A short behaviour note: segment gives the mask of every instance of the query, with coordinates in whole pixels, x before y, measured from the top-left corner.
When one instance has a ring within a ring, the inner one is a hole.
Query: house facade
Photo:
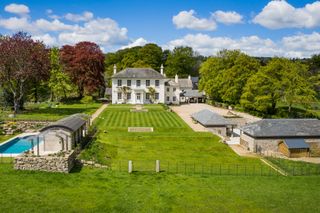
[[[114,68],[114,74],[112,77],[112,104],[146,104],[155,103],[176,104],[185,103],[187,99],[181,95],[187,90],[193,90],[193,84],[190,76],[185,79],[179,79],[177,74],[174,79],[170,79],[166,77],[163,70],[163,66],[161,66],[160,72],[150,68],[127,68],[119,72],[118,73],[115,65]]]

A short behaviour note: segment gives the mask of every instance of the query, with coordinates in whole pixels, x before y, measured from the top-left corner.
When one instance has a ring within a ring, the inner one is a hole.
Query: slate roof
[[[174,86],[178,87],[179,85],[180,84],[176,83],[174,79],[171,79],[166,82],[165,83],[166,86]]]
[[[182,89],[187,88],[192,89],[193,87],[192,81],[191,80],[187,78],[188,79],[178,79],[178,83],[174,81],[176,80],[174,79],[170,79],[165,83],[167,87],[168,86],[175,86],[179,87],[178,86]]]
[[[188,88],[192,89],[193,87],[192,81],[191,80],[187,78],[188,79],[178,79],[178,81],[179,87],[183,89],[184,88]]]
[[[208,127],[217,126],[224,126],[235,125],[227,119],[220,115],[210,110],[206,109],[205,109],[191,115],[192,118],[197,121],[204,126]]]
[[[299,138],[308,137],[320,137],[320,120],[316,119],[262,119],[262,120],[246,125],[241,128],[244,133],[252,137],[257,138],[276,138],[297,137],[301,137]]]
[[[151,68],[127,68],[113,75],[112,78],[129,78],[146,79],[164,79],[165,77],[158,72]]]
[[[309,144],[306,143],[304,139],[285,139],[284,142],[288,148],[289,149],[299,149],[303,148],[301,149],[309,148]]]
[[[187,89],[189,90],[185,90],[182,94],[182,96],[187,97],[203,97],[204,95],[204,93],[199,91],[200,90],[195,90]]]
[[[52,128],[63,128],[68,130],[72,132],[74,132],[76,131],[88,121],[89,116],[85,114],[75,114],[70,116],[69,116],[52,123],[45,127],[40,130],[40,132],[42,132],[48,130]]]

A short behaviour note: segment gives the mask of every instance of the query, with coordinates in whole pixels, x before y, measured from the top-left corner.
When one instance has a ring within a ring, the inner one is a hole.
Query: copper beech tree
[[[72,81],[78,88],[78,93],[79,97],[83,97],[84,93],[91,93],[95,92],[104,87],[104,55],[98,45],[94,43],[90,42],[78,42],[75,46],[67,45],[63,46],[60,51],[60,59],[62,63],[63,67],[65,71],[70,77]]]
[[[48,79],[50,66],[49,51],[42,42],[33,40],[27,33],[19,32],[11,36],[0,36],[0,85],[8,91],[10,92],[13,98],[14,106],[14,113],[17,113],[23,107],[21,105],[25,96],[30,89],[29,87],[32,82],[39,82]]]

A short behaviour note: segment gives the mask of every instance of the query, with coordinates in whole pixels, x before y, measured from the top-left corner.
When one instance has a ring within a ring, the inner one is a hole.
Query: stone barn
[[[210,131],[214,133],[224,137],[229,136],[231,136],[233,129],[236,125],[236,124],[220,115],[210,110],[206,109],[205,109],[191,115],[192,119],[205,127]]]
[[[50,124],[40,130],[40,139],[42,142],[40,145],[40,153],[54,153],[60,151],[72,150],[87,134],[90,123],[90,117],[85,114],[74,114]]]
[[[280,152],[288,156],[303,156],[307,155],[314,156],[320,156],[320,120],[316,119],[262,119],[262,120],[246,125],[241,128],[240,140],[240,144],[253,152]]]

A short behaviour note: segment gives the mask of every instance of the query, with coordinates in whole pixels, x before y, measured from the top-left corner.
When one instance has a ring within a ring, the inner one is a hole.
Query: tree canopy
[[[97,44],[90,42],[81,42],[73,46],[67,45],[63,46],[60,52],[60,56],[62,64],[66,73],[69,75],[73,82],[77,85],[79,97],[83,97],[85,92],[90,93],[97,91],[105,86],[104,82],[104,78],[103,74],[105,69],[104,66],[104,56],[101,50]]]
[[[0,80],[1,84],[12,96],[14,104],[14,112],[17,113],[19,109],[23,107],[23,100],[32,81],[38,83],[42,80],[49,79],[49,66],[50,68],[49,52],[43,43],[38,41],[34,41],[31,37],[25,33],[20,32],[10,36],[4,36],[0,37]]]

